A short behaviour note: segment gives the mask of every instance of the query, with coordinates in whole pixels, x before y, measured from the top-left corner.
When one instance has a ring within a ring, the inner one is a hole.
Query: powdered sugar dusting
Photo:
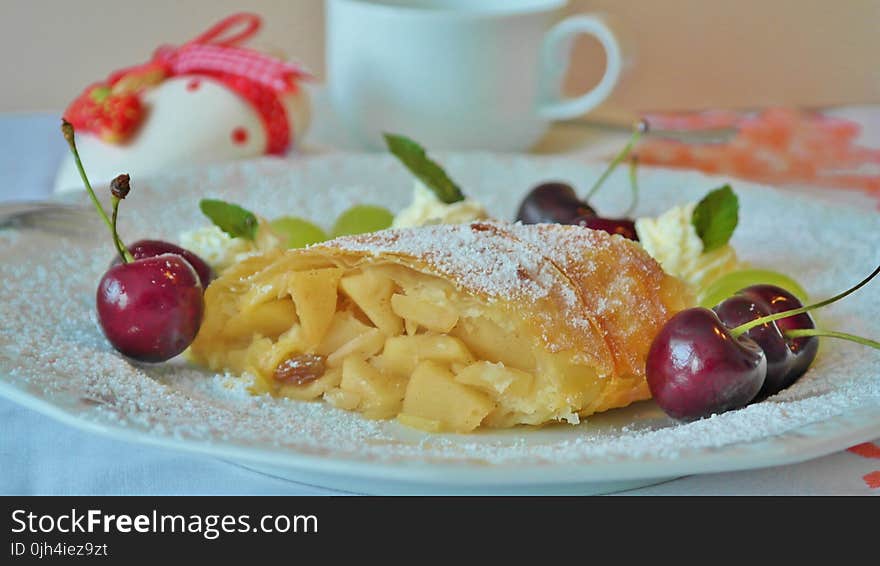
[[[454,226],[429,226],[417,229],[408,228],[379,233],[340,238],[333,242],[334,247],[373,254],[393,253],[420,258],[446,276],[454,276],[458,284],[470,291],[496,299],[536,301],[549,295],[553,284],[560,282],[544,275],[551,267],[541,253],[507,236],[507,230],[503,225],[487,222],[476,223]]]
[[[465,436],[430,435],[407,429],[392,422],[372,421],[324,404],[248,396],[239,377],[212,374],[178,363],[135,367],[119,357],[104,341],[94,317],[94,294],[98,279],[112,256],[112,248],[97,223],[94,238],[61,238],[31,231],[0,233],[0,382],[45,400],[86,422],[164,439],[246,449],[265,455],[309,455],[359,461],[551,466],[615,461],[663,460],[765,440],[818,423],[880,407],[880,354],[864,347],[828,340],[810,373],[792,387],[766,401],[694,423],[675,424],[649,402],[591,417],[579,425],[505,431]],[[381,204],[397,211],[407,203],[412,180],[391,158],[371,156],[332,156],[292,162],[265,160],[188,171],[150,180],[137,179],[121,213],[125,239],[152,237],[175,239],[180,232],[205,224],[196,206],[197,198],[211,196],[233,200],[267,217],[285,213],[307,216],[328,228],[337,214],[354,203]],[[878,262],[880,219],[877,215],[844,209],[733,181],[742,203],[741,226],[732,241],[742,257],[754,264],[793,273],[814,297],[828,296],[858,280]],[[442,158],[454,178],[498,217],[511,219],[521,196],[538,181],[551,178],[587,183],[602,169],[566,160],[474,155]],[[720,183],[699,175],[643,170],[641,212],[653,213],[701,196]],[[823,326],[875,337],[880,336],[880,303],[873,285],[821,314]],[[628,203],[626,172],[611,177],[595,205],[611,214]],[[512,265],[490,264],[499,275],[495,292],[503,293],[515,275]],[[540,274],[540,264],[523,247],[515,257]],[[538,282],[522,291],[540,296],[547,288]],[[472,250],[471,261],[494,261]],[[369,238],[349,244],[369,246]],[[456,244],[466,244],[466,232]]]

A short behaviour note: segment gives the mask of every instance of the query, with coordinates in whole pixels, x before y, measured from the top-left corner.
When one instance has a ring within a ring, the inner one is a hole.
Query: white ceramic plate
[[[688,424],[674,423],[650,401],[592,417],[577,426],[561,425],[538,429],[526,428],[462,436],[425,434],[387,421],[369,421],[322,404],[246,396],[229,376],[212,375],[179,361],[149,367],[131,365],[109,348],[95,322],[93,300],[97,281],[113,254],[108,235],[92,215],[72,221],[79,233],[25,229],[0,231],[0,394],[74,426],[128,440],[205,453],[294,480],[356,492],[393,493],[608,492],[689,474],[745,469],[791,463],[827,454],[880,435],[880,353],[848,343],[827,341],[811,371],[791,388],[759,404]],[[197,207],[198,198],[211,196],[237,202],[267,217],[288,213],[308,217],[328,228],[335,216],[353,203],[381,204],[396,211],[409,202],[412,179],[394,160],[384,155],[336,155],[288,161],[266,160],[189,170],[150,180],[137,179],[121,213],[122,236],[129,241],[146,237],[177,240],[180,231],[206,224]],[[742,258],[758,266],[776,268],[795,276],[814,297],[828,296],[860,279],[880,261],[880,215],[734,181],[742,205],[741,222],[733,241]],[[512,218],[522,194],[541,180],[564,179],[584,190],[603,168],[569,159],[473,154],[441,157],[453,177],[498,218]],[[644,169],[639,215],[659,213],[671,206],[700,198],[723,181],[692,173]],[[820,315],[822,325],[869,336],[880,337],[880,311],[877,288],[868,287]],[[625,173],[614,174],[593,204],[608,216],[620,213],[630,202]]]

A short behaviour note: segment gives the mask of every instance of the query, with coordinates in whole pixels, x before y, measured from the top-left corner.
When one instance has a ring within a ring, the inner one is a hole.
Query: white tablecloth
[[[0,398],[0,494],[284,494],[295,495],[330,494],[334,491],[266,476],[214,459],[117,441],[74,429]],[[691,494],[880,494],[879,480],[880,460],[842,451],[825,457],[799,464],[751,471],[693,476],[627,492],[631,494],[674,495]],[[59,120],[57,115],[36,114],[32,115],[0,115],[0,201],[45,199],[48,195],[56,166],[66,147],[58,131]]]

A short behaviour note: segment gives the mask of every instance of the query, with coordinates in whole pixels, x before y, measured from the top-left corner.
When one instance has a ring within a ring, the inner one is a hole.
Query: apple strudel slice
[[[346,237],[303,249],[252,256],[229,269],[206,289],[205,320],[190,352],[193,360],[214,369],[255,376],[252,391],[300,399],[321,398],[340,408],[359,411],[372,418],[398,418],[402,423],[432,431],[468,432],[476,428],[567,421],[650,397],[643,369],[652,338],[668,318],[691,302],[683,285],[660,268],[636,242],[575,226],[477,223],[429,226]]]

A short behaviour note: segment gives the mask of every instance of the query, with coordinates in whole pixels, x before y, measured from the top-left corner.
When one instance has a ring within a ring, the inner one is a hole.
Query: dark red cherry
[[[796,359],[794,352],[789,347],[788,340],[784,337],[776,322],[769,322],[750,329],[745,333],[760,346],[764,352],[767,359],[767,375],[759,396],[764,396],[772,394],[787,386],[790,374]],[[730,329],[773,313],[765,301],[760,297],[743,294],[737,294],[725,300],[713,309],[717,314],[722,323]]]
[[[534,187],[523,200],[515,218],[525,224],[550,223],[568,223],[576,217],[583,216],[595,215],[595,211],[585,202],[578,199],[574,189],[570,185],[560,182],[547,182]]]
[[[604,231],[610,234],[617,234],[631,240],[638,241],[639,239],[635,227],[634,221],[625,218],[621,219],[612,219],[595,216],[582,216],[574,219],[569,223],[592,229]]]
[[[814,336],[790,339],[786,338],[786,343],[794,355],[794,361],[790,370],[784,381],[778,389],[773,388],[764,393],[773,394],[790,385],[806,372],[814,360],[818,352],[819,337]],[[787,290],[778,286],[766,284],[761,284],[748,287],[737,293],[755,300],[762,300],[767,306],[770,315],[803,307],[801,301]],[[812,329],[816,327],[813,319],[809,313],[803,313],[775,321],[775,324],[784,335],[785,331],[800,329]]]
[[[99,323],[109,342],[121,353],[135,360],[146,362],[161,362],[180,354],[194,339],[201,323],[204,307],[203,291],[197,271],[181,256],[176,254],[164,254],[113,266],[105,273],[98,286],[96,302]]]
[[[673,418],[687,420],[696,419],[742,407],[749,403],[760,391],[766,377],[767,360],[760,346],[745,334],[735,339],[714,312],[704,308],[692,308],[676,313],[663,327],[653,341],[647,358],[646,376],[652,395],[660,407]]]
[[[142,259],[170,253],[176,254],[181,256],[196,270],[204,290],[213,279],[214,273],[210,266],[196,254],[186,249],[171,243],[159,240],[140,240],[128,246],[128,248],[134,259]],[[122,263],[118,254],[110,265],[116,265]]]

